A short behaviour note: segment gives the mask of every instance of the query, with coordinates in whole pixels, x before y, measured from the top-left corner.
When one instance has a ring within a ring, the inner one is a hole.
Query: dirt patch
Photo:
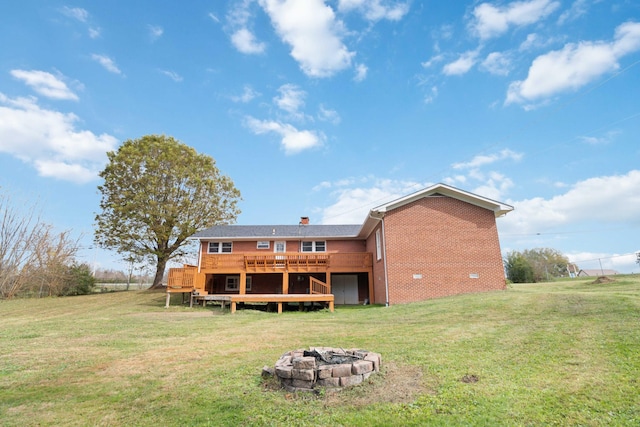
[[[462,377],[460,381],[464,383],[475,383],[479,381],[479,377],[473,374],[467,374]]]
[[[422,369],[416,366],[400,366],[388,362],[383,364],[381,372],[371,377],[363,383],[351,388],[333,392],[321,392],[312,397],[307,393],[286,393],[284,398],[293,400],[314,398],[322,400],[327,407],[341,406],[345,405],[359,407],[380,403],[413,403],[419,395],[431,392],[425,384],[423,377]],[[284,392],[276,381],[270,381],[264,383],[264,390]]]
[[[616,282],[616,280],[606,276],[600,276],[591,284],[606,284]]]

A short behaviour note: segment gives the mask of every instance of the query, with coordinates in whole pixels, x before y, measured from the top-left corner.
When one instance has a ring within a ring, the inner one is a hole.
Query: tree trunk
[[[163,257],[158,257],[157,264],[156,272],[152,286],[148,289],[152,290],[161,289],[163,288],[162,283],[166,266],[167,260]]]

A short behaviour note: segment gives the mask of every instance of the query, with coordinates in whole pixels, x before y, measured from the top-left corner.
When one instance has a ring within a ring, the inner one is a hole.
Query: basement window
[[[225,287],[225,291],[239,291],[239,286],[240,276],[226,276]],[[252,280],[252,276],[246,276],[246,291],[251,291]]]
[[[209,242],[208,245],[208,253],[231,253],[232,251],[232,242]]]

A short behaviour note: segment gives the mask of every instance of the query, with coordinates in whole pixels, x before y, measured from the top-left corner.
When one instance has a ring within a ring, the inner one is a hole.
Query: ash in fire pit
[[[318,347],[313,347],[308,350],[296,350],[285,353],[276,363],[273,372],[284,388],[291,392],[300,391],[313,391],[318,387],[333,389],[339,389],[359,384],[366,380],[373,373],[379,372],[381,364],[381,354],[359,349],[344,350],[340,348]]]

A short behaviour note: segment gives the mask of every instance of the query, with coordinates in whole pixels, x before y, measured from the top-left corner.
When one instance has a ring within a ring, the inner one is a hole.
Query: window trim
[[[233,251],[233,242],[225,241],[210,241],[207,245],[207,253],[210,254],[219,254],[232,253]],[[213,244],[217,245],[217,249],[213,251],[212,250],[212,244]],[[227,248],[230,250],[225,250],[225,248]]]
[[[327,241],[325,240],[319,240],[317,241],[302,241],[300,247],[300,252],[307,253],[323,253],[327,252]],[[305,244],[311,244],[311,250],[305,250]],[[325,247],[321,250],[318,250],[318,243],[320,243]]]
[[[256,248],[258,250],[266,250],[270,249],[270,241],[257,241]]]
[[[225,291],[229,292],[240,291],[239,287],[240,275],[226,275],[225,278]],[[251,291],[252,283],[252,276],[246,276],[246,291]]]
[[[382,256],[381,239],[381,230],[377,229],[375,234],[376,254],[376,258],[378,261],[381,260]]]

